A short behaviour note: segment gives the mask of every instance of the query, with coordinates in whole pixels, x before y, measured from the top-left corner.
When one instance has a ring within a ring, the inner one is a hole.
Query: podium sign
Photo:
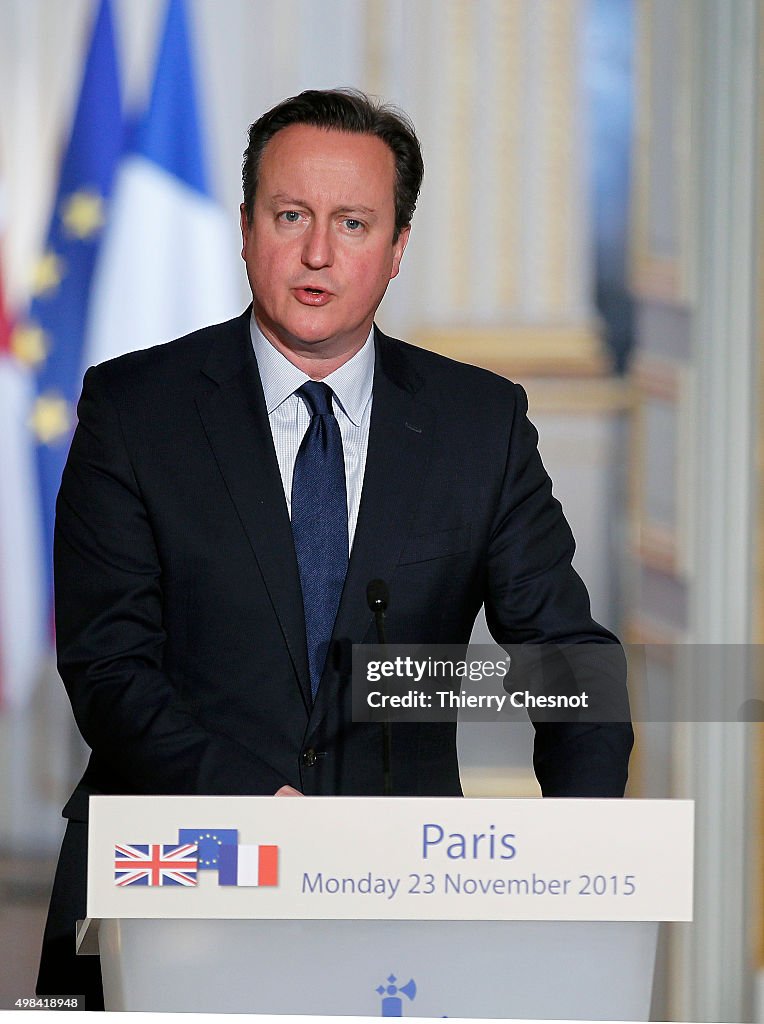
[[[693,803],[689,801],[546,800],[218,797],[92,797],[88,873],[88,916],[92,918],[187,919],[513,921],[686,921],[692,920]]]
[[[602,1019],[648,1020],[659,921],[692,919],[693,804],[685,801],[421,799],[411,798],[93,797],[89,809],[88,920],[79,935],[80,952],[99,950],[107,1010],[397,1016]]]

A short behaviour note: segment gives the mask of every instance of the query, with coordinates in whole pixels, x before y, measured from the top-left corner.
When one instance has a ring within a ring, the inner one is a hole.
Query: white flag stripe
[[[237,886],[258,886],[259,882],[259,869],[260,849],[259,845],[239,845],[238,850],[237,881]]]

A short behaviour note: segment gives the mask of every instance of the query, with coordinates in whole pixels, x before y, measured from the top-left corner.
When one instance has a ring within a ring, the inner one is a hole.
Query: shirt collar
[[[323,379],[332,389],[344,412],[354,425],[359,426],[372,391],[375,357],[372,326],[369,335],[361,349],[347,362]],[[250,331],[252,343],[261,379],[268,416],[304,383],[311,378],[292,363],[267,340],[258,326],[253,312],[250,319]]]

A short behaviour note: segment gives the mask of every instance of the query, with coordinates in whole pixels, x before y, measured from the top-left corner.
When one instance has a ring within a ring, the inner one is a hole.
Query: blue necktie
[[[308,381],[295,392],[305,400],[311,414],[311,420],[296,457],[292,485],[291,522],[303,596],[311,690],[315,699],[325,662],[348,566],[348,531],[346,486],[342,441],[339,426],[332,409],[332,390],[326,383]]]

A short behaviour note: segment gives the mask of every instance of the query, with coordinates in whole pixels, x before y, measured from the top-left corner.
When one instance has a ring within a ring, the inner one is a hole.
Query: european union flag
[[[204,828],[202,829],[180,829],[178,835],[179,844],[193,843],[198,845],[198,870],[205,870],[218,869],[220,849],[224,846],[236,846],[238,842],[238,829],[218,829]]]
[[[82,356],[93,272],[107,215],[107,209],[123,141],[123,123],[110,0],[101,0],[89,47],[73,126],[63,162],[45,249],[34,271],[31,308],[25,322],[15,330],[12,345],[15,355],[36,371],[36,395],[29,422],[36,439],[44,531],[45,563],[48,575],[48,593],[52,598],[52,550],[55,501],[75,422],[75,407],[81,388],[83,371]]]

